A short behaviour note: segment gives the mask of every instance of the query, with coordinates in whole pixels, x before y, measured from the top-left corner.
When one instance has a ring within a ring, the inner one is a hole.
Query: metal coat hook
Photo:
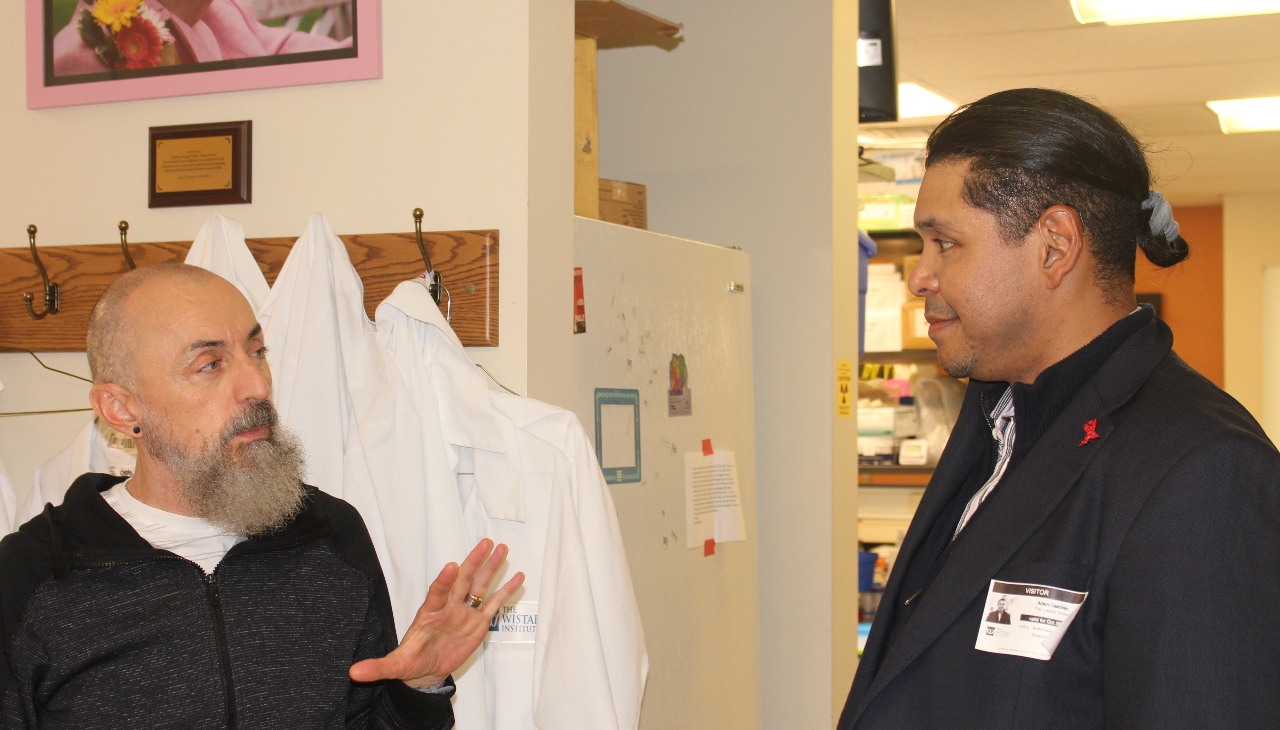
[[[433,300],[438,306],[441,302],[442,295],[447,297],[446,312],[446,321],[451,324],[451,294],[442,282],[440,275],[433,269],[422,235],[422,220],[425,212],[420,208],[415,208],[412,213],[415,221],[416,241],[426,268],[424,277],[428,283],[428,290]]]
[[[60,293],[58,284],[50,282],[47,272],[40,259],[35,242],[38,227],[32,224],[27,227],[30,249],[33,260],[42,278],[44,291],[44,307],[40,314],[36,312],[32,305],[35,296],[29,292],[23,294],[23,300],[30,316],[34,319],[42,319],[51,314],[57,314],[60,307]]]
[[[422,221],[424,214],[423,208],[416,208],[411,212],[415,221],[416,241],[426,268],[426,272],[429,276],[435,274],[427,252],[422,235]]]
[[[121,220],[118,224],[118,228],[120,232],[121,242],[121,247],[126,261],[130,269],[132,270],[137,268],[129,250],[127,242],[127,234],[129,225],[127,221]]]

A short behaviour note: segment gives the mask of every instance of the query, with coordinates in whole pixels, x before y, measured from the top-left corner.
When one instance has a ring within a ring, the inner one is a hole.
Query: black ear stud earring
[[[141,428],[139,427],[134,427],[132,432],[136,435],[141,433]]]

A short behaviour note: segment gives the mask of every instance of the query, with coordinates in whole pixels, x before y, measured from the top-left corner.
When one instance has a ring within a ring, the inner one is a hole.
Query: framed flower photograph
[[[380,0],[26,0],[28,109],[376,78],[381,77]]]

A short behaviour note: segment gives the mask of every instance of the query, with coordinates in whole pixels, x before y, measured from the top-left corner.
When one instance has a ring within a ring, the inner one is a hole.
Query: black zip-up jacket
[[[51,507],[0,542],[0,714],[2,730],[74,728],[228,728],[239,729],[346,728],[445,729],[454,725],[449,693],[421,693],[398,681],[366,684],[351,683],[347,671],[354,662],[384,655],[398,644],[386,584],[367,530],[356,509],[309,486],[304,510],[281,533],[236,544],[209,577],[195,563],[149,545],[100,495],[123,478],[88,473],[75,481],[61,506]]]

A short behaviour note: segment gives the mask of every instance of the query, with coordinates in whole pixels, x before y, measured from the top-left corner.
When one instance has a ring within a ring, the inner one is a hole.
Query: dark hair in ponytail
[[[1186,259],[1189,254],[1189,248],[1187,243],[1181,235],[1175,234],[1171,241],[1163,232],[1155,231],[1151,220],[1154,214],[1154,210],[1144,208],[1144,222],[1139,228],[1137,243],[1149,261],[1157,266],[1164,267],[1172,266]]]
[[[1071,94],[1048,89],[1024,88],[995,93],[956,110],[933,131],[926,146],[926,167],[941,162],[969,162],[963,193],[967,203],[995,214],[1006,241],[1020,240],[1028,234],[1046,208],[1060,204],[1074,208],[1079,215],[1098,265],[1098,284],[1108,290],[1133,285],[1137,247],[1157,266],[1169,267],[1187,258],[1188,243],[1178,234],[1168,241],[1165,231],[1152,231],[1153,210],[1144,206],[1152,184],[1144,148],[1126,128],[1108,112]]]

